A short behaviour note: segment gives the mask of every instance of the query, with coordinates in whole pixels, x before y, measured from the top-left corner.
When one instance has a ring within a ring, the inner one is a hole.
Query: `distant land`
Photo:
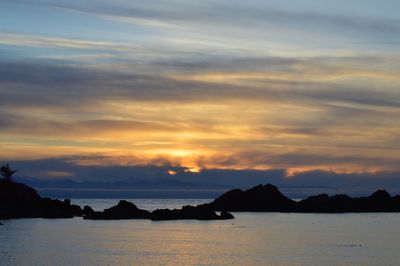
[[[237,188],[246,189],[247,185],[240,186],[227,184],[226,185],[214,183],[188,182],[172,178],[168,179],[147,180],[143,179],[130,179],[115,181],[81,181],[70,179],[44,179],[15,177],[15,181],[29,185],[38,191],[41,196],[55,198],[122,198],[206,198],[208,199],[215,198],[224,192],[231,189]],[[302,199],[312,194],[319,194],[323,193],[334,194],[340,194],[345,193],[354,196],[367,196],[372,191],[381,187],[367,188],[352,188],[345,189],[335,186],[307,185],[276,183],[280,190],[291,199]],[[390,193],[397,194],[400,192],[396,189],[389,189]]]
[[[44,180],[28,178],[15,178],[16,181],[26,184],[34,188],[42,195],[46,197],[59,198],[148,198],[212,198],[233,187],[216,184],[209,184],[193,182],[186,182],[172,179],[156,180],[140,180],[136,179],[132,180],[112,181],[77,181],[70,179],[62,179]]]

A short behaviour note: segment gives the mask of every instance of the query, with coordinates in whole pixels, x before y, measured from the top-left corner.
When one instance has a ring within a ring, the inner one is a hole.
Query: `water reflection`
[[[57,220],[31,219],[5,221],[0,228],[0,256],[3,265],[184,265],[327,265],[383,265],[396,265],[400,258],[397,246],[400,241],[398,230],[400,214],[290,214],[268,213],[235,213],[236,219],[227,221],[174,221],[154,222],[146,220],[118,221],[88,221],[77,218]]]

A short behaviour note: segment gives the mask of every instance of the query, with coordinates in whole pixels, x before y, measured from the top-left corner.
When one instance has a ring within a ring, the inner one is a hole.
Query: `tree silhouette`
[[[3,181],[10,182],[12,177],[17,171],[10,168],[9,163],[6,164],[1,166],[0,169],[0,173],[3,178]]]

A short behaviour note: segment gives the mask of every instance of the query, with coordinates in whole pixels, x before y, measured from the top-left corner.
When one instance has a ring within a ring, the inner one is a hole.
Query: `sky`
[[[400,185],[400,135],[400,2],[396,0],[346,0],[192,1],[150,1],[0,0],[0,161],[19,162],[21,174],[41,178],[80,178],[78,167],[97,167],[99,173],[106,167],[161,169],[165,176],[174,177],[181,173],[192,173],[200,181],[210,171],[236,172],[245,180],[253,171],[267,175],[275,171],[283,171],[283,178],[294,179],[308,172],[318,173],[327,172],[348,178],[364,176],[385,179],[388,174]],[[63,167],[48,164],[49,160],[63,161]]]

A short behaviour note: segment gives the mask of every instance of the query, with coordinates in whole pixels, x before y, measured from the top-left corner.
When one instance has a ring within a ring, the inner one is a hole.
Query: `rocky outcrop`
[[[95,212],[89,213],[84,216],[84,219],[97,220],[108,220],[131,219],[150,219],[151,214],[149,211],[140,209],[134,204],[125,200],[121,200],[117,205],[105,210],[102,212]]]
[[[243,211],[256,212],[292,211],[296,203],[282,194],[277,187],[270,184],[265,185],[259,185],[247,190],[243,191],[239,189],[230,190],[219,197],[209,204],[213,209],[221,211],[234,211],[239,212]]]
[[[221,219],[223,220],[234,219],[235,217],[230,213],[226,211],[222,211],[220,215]]]
[[[41,217],[44,218],[71,218],[79,216],[83,216],[84,212],[80,206],[71,204],[69,199],[67,199],[63,201],[57,199],[43,198],[41,201]]]
[[[289,199],[280,193],[277,187],[268,184],[263,186],[259,185],[248,190],[244,191],[237,189],[232,190],[225,193],[209,204],[215,210],[235,211],[240,212],[246,211],[251,212],[284,212],[307,213],[333,213],[356,212],[400,212],[400,196],[391,197],[389,193],[384,190],[379,190],[368,197],[353,198],[343,194],[331,196],[324,194],[309,197],[298,202]]]
[[[33,188],[20,183],[2,180],[0,183],[0,219],[21,218],[71,218],[75,216],[83,216],[83,211],[79,206],[70,204],[70,200],[60,201],[60,200],[45,198],[41,198]]]
[[[21,218],[69,218],[80,216],[85,219],[96,220],[141,219],[150,219],[155,221],[166,220],[194,219],[201,220],[227,220],[235,217],[227,211],[238,212],[284,212],[307,213],[333,213],[356,212],[400,212],[400,196],[393,197],[384,190],[379,190],[367,197],[352,198],[343,194],[331,196],[324,194],[309,197],[298,202],[293,201],[282,194],[277,187],[270,184],[257,186],[247,190],[234,189],[223,194],[211,203],[194,206],[185,206],[180,209],[159,209],[152,212],[138,208],[135,204],[122,200],[115,206],[100,212],[96,212],[89,206],[82,207],[72,204],[68,199],[63,201],[55,199],[41,198],[33,188],[20,183],[2,180],[0,184],[0,219]],[[216,211],[222,211],[218,215]]]
[[[90,206],[86,205],[85,205],[83,209],[82,216],[84,217],[92,215],[94,212],[94,211]]]
[[[0,219],[15,218],[36,217],[40,217],[41,213],[41,198],[35,190],[23,184],[9,181],[2,180],[0,183]]]
[[[214,210],[208,205],[192,206],[185,206],[181,209],[177,210],[171,210],[167,209],[161,210],[157,210],[152,213],[146,210],[139,209],[136,205],[128,201],[122,200],[115,206],[100,212],[95,212],[90,206],[86,206],[82,209],[80,206],[71,204],[70,200],[67,199],[63,201],[57,199],[41,198],[34,189],[26,185],[10,181],[2,181],[0,184],[0,219],[23,218],[70,218],[78,216],[82,216],[84,219],[97,220],[139,219],[166,220],[189,219],[210,220],[233,219],[232,215],[226,212],[222,212],[221,215],[216,214]]]
[[[172,209],[174,210],[166,209],[160,209],[156,210],[151,213],[151,220],[159,221],[160,220],[180,220],[185,219],[208,220],[220,220],[233,219],[234,217],[233,215],[225,211],[218,215],[211,206],[207,204],[195,206],[184,206],[180,209]]]
[[[328,213],[355,212],[400,212],[400,196],[391,197],[389,193],[384,190],[379,190],[367,197],[352,198],[343,194],[331,196],[324,194],[309,197],[301,201],[296,204],[296,212]]]
[[[131,219],[150,219],[155,221],[166,220],[196,219],[199,220],[218,220],[233,219],[233,215],[226,212],[222,212],[220,216],[207,204],[196,206],[185,206],[180,209],[159,209],[152,212],[145,210],[140,209],[134,204],[125,200],[121,200],[116,206],[106,209],[102,212],[93,212],[89,214],[83,215],[84,219],[97,220],[108,220]]]

